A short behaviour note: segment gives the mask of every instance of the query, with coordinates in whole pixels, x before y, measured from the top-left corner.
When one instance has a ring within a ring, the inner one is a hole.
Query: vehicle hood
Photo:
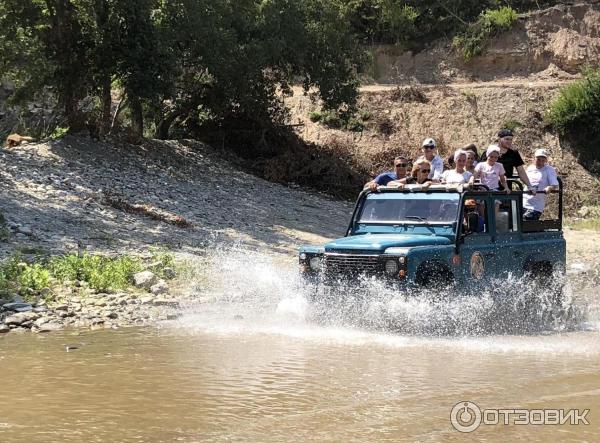
[[[439,245],[451,245],[451,240],[447,237],[431,235],[405,234],[369,234],[365,235],[359,235],[340,238],[332,241],[325,245],[325,252],[331,252],[339,250],[357,250],[370,251],[382,253],[386,249],[392,247],[436,246]]]

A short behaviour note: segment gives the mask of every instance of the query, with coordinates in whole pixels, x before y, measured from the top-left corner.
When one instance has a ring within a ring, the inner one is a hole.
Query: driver
[[[464,232],[475,232],[480,233],[485,231],[485,224],[484,219],[480,213],[479,213],[477,201],[474,199],[467,199],[464,204],[465,208],[464,213]],[[468,231],[468,217],[472,214],[477,214],[477,223],[476,227],[474,231]]]

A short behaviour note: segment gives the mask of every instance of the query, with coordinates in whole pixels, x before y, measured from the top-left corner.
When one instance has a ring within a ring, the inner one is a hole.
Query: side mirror
[[[469,233],[473,233],[478,231],[479,225],[479,217],[477,213],[468,213],[467,216],[467,232]]]

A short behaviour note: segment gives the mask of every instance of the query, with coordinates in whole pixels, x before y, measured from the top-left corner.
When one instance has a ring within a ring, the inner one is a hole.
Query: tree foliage
[[[354,107],[357,92],[356,72],[362,56],[339,5],[326,0],[107,0],[6,0],[0,4],[0,75],[11,78],[17,86],[16,100],[31,99],[43,91],[56,94],[72,129],[79,129],[89,116],[81,115],[79,103],[85,98],[96,98],[100,124],[105,130],[110,120],[111,94],[116,88],[124,93],[133,131],[138,135],[153,128],[160,137],[167,137],[173,124],[200,126],[207,123],[214,127],[233,121],[245,122],[257,128],[283,122],[285,114],[279,91],[288,92],[292,81],[300,81],[306,89],[316,88],[328,109]]]
[[[258,135],[286,120],[286,110],[281,100],[294,83],[319,94],[326,109],[350,113],[354,110],[357,94],[357,73],[364,59],[359,44],[381,42],[416,48],[442,35],[451,36],[463,31],[486,10],[508,5],[518,10],[549,2],[537,0],[164,0],[3,0],[0,4],[0,78],[9,79],[17,86],[12,101],[29,101],[41,94],[52,94],[63,109],[69,127],[74,131],[92,123],[105,133],[111,127],[114,92],[121,92],[130,128],[136,135],[150,134],[166,139],[175,128],[189,133],[234,128]]]

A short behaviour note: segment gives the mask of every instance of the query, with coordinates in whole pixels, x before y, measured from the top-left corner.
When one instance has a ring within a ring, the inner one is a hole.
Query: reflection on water
[[[600,338],[597,330],[518,335],[475,333],[480,329],[450,328],[451,335],[441,335],[441,329],[414,328],[410,333],[387,331],[373,319],[390,318],[391,312],[413,320],[405,325],[426,325],[436,310],[459,311],[438,318],[478,321],[478,304],[468,316],[460,316],[465,304],[432,305],[433,301],[416,302],[398,298],[394,309],[362,311],[372,316],[370,321],[356,325],[354,316],[338,315],[316,325],[312,319],[315,307],[305,299],[293,268],[274,264],[267,257],[220,253],[207,279],[214,302],[189,306],[178,321],[164,323],[154,328],[41,335],[10,334],[0,338],[0,373],[4,382],[0,395],[0,442],[58,442],[333,441],[417,441],[462,440],[466,437],[450,427],[450,411],[457,402],[470,400],[485,408],[590,408],[590,426],[481,426],[472,437],[493,441],[525,439],[596,441],[600,431],[600,392],[599,388]],[[79,348],[67,353],[66,345]]]

